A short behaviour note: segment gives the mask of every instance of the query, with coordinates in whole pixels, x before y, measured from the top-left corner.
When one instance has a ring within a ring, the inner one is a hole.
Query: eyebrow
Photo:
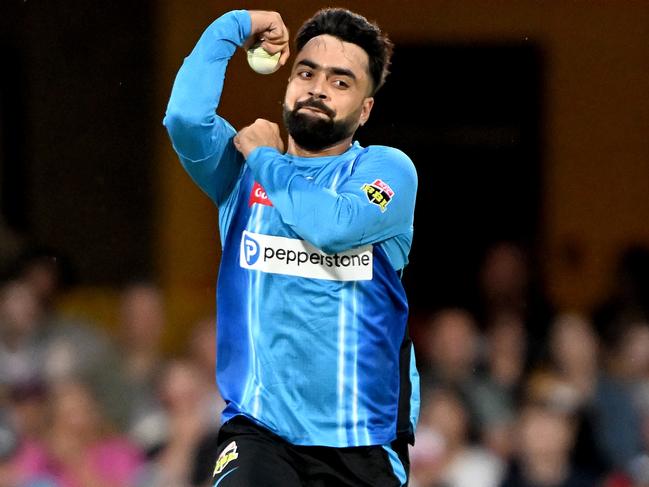
[[[337,67],[330,67],[332,68],[327,68],[327,72],[338,75],[346,76],[354,80],[357,80],[357,76],[350,70],[345,68]],[[322,67],[316,63],[308,59],[303,59],[298,62],[297,65],[303,65],[315,70],[322,69]]]

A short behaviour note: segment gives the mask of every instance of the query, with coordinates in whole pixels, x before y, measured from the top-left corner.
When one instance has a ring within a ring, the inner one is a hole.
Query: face
[[[477,358],[477,338],[474,321],[469,314],[460,310],[448,309],[439,312],[430,324],[428,338],[425,351],[432,362],[443,375],[462,375],[471,370]]]
[[[26,283],[15,281],[7,285],[0,292],[0,323],[2,323],[5,330],[21,335],[33,333],[38,328],[41,311],[37,296],[32,288]]]
[[[521,452],[525,458],[540,458],[548,456],[567,455],[572,447],[574,430],[570,420],[561,414],[536,408],[530,408],[521,414],[519,429],[519,436]]]
[[[565,372],[569,372],[586,368],[592,369],[597,367],[597,340],[590,323],[580,316],[571,314],[567,314],[559,317],[553,325],[550,337],[550,350],[553,358],[561,369]]]
[[[343,140],[352,136],[358,127],[367,121],[374,101],[371,96],[372,82],[369,73],[369,59],[367,54],[361,47],[341,40],[329,35],[322,35],[310,39],[297,56],[289,80],[284,103],[284,120],[289,133],[298,146],[311,151],[317,151],[330,147]]]
[[[161,386],[161,396],[168,409],[177,412],[184,412],[194,410],[201,401],[204,395],[205,385],[202,375],[191,362],[185,361],[176,361],[169,364],[164,375]]]
[[[134,285],[123,293],[121,307],[121,321],[124,334],[129,346],[133,348],[157,348],[160,336],[164,327],[165,318],[163,300],[159,290],[151,286],[145,285]]]
[[[454,394],[443,391],[439,391],[433,395],[422,416],[422,422],[441,434],[444,439],[446,444],[452,447],[462,444],[465,440],[468,424],[468,420],[467,413],[463,405],[460,401]]]
[[[98,404],[86,386],[79,383],[72,382],[62,383],[57,385],[52,392],[53,421],[58,427],[63,428],[71,434],[90,435],[98,432],[103,421]]]

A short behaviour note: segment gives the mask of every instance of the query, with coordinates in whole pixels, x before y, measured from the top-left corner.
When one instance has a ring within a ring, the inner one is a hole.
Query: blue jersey
[[[356,142],[343,154],[329,157],[304,158],[282,153],[271,147],[258,147],[245,160],[232,144],[236,130],[216,113],[228,60],[250,34],[251,20],[246,10],[227,13],[210,25],[182,66],[175,81],[164,122],[180,160],[192,178],[218,206],[222,253],[217,292],[218,344],[218,385],[227,405],[222,420],[245,414],[293,444],[343,447],[387,444],[400,435],[412,435],[419,406],[419,387],[412,346],[407,333],[407,300],[398,274],[406,264],[411,243],[417,178],[411,160],[397,149],[381,146],[362,147]]]

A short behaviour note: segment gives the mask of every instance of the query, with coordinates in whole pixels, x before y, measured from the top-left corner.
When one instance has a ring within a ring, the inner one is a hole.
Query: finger
[[[282,53],[280,57],[279,63],[283,66],[285,65],[290,55],[290,50],[288,44],[287,44],[285,48],[282,51]]]
[[[270,26],[268,30],[263,33],[260,37],[262,40],[275,45],[283,45],[288,43],[289,39],[289,32],[287,28],[281,21],[278,25],[274,25]]]
[[[263,37],[274,42],[284,39],[287,35],[287,29],[280,15],[276,13],[276,18],[269,24],[262,34]]]
[[[263,40],[271,44],[278,45],[283,45],[288,43],[289,39],[289,33],[287,27],[281,27],[276,30],[272,31],[265,32],[263,36],[262,35]]]
[[[278,52],[282,51],[288,46],[288,42],[278,41],[274,42],[266,39],[264,39],[261,43],[262,48],[270,54],[274,54]]]
[[[288,44],[288,32],[286,28],[274,30],[268,30],[256,35],[250,35],[244,42],[243,49],[248,50],[261,45],[261,47],[269,53],[274,54],[284,48],[284,46]]]

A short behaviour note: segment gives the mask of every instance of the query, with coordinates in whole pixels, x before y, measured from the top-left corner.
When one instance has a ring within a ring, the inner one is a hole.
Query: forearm
[[[385,239],[401,230],[388,219],[382,216],[379,210],[368,205],[361,194],[351,191],[342,191],[338,192],[320,186],[300,175],[293,165],[284,160],[278,151],[264,146],[251,153],[247,161],[257,181],[263,186],[274,206],[280,212],[283,221],[287,224],[299,235],[318,248],[329,254],[343,251]]]

